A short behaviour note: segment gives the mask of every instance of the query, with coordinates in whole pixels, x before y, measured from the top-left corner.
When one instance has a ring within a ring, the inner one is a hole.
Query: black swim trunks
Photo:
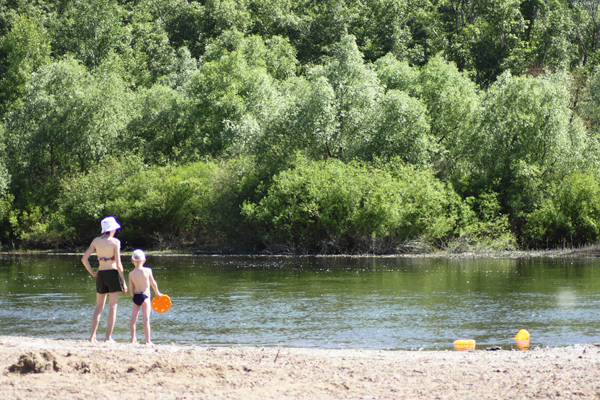
[[[134,293],[133,298],[133,303],[134,303],[139,306],[141,306],[148,297],[145,293],[141,292],[142,293]]]
[[[98,271],[96,279],[96,287],[97,293],[102,294],[117,292],[121,292],[123,290],[120,278],[117,269],[111,269],[109,270],[102,270]]]

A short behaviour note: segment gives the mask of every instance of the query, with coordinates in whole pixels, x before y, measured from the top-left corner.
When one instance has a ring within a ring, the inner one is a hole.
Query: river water
[[[283,347],[427,350],[451,349],[455,339],[476,339],[478,349],[493,346],[509,348],[516,346],[513,338],[519,329],[527,329],[531,335],[530,347],[561,346],[600,341],[600,259],[484,259],[454,260],[419,258],[182,256],[150,256],[146,264],[152,268],[160,290],[171,297],[174,306],[164,314],[152,313],[152,340],[156,343],[207,346],[279,346]],[[19,335],[87,340],[95,301],[95,281],[82,266],[79,255],[1,255],[0,260],[0,335]],[[121,343],[129,340],[130,295],[122,295],[119,302],[116,326],[113,337]],[[98,340],[104,337],[107,312],[105,308],[98,331]],[[134,267],[124,255],[124,266],[126,273]],[[138,340],[144,340],[140,316],[138,327]]]

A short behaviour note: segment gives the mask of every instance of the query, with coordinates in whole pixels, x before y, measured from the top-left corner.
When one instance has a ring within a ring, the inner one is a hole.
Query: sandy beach
[[[204,347],[161,345],[150,347],[125,343],[93,344],[82,341],[0,336],[0,359],[2,399],[315,399],[515,399],[532,398],[595,399],[600,397],[600,348],[590,344],[561,348],[533,348],[526,351],[509,350],[443,351],[413,351],[326,350],[286,348],[234,347]]]

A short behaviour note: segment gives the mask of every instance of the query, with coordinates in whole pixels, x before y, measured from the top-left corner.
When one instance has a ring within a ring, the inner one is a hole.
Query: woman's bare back
[[[99,266],[98,270],[118,269],[117,262],[117,256],[119,253],[118,249],[120,249],[120,241],[114,237],[110,237],[106,238],[101,236],[94,239],[92,243],[95,249],[99,262]]]

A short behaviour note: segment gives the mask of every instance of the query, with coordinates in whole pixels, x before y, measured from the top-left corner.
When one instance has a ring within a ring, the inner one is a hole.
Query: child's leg
[[[142,315],[144,330],[146,344],[152,345],[152,343],[150,339],[151,334],[150,321],[151,306],[150,305],[150,298],[146,299],[142,305]]]
[[[92,319],[91,332],[90,342],[96,342],[96,333],[100,318],[102,312],[105,304],[106,294],[97,293],[97,300],[95,309],[93,315]]]
[[[131,336],[131,343],[137,343],[136,334],[136,324],[138,317],[140,309],[140,306],[139,306],[134,303],[132,303],[132,311],[130,321],[130,327],[129,325]]]
[[[115,342],[112,338],[112,332],[115,324],[116,318],[116,313],[119,295],[120,295],[120,292],[109,293],[109,304],[107,322],[107,330],[105,340],[105,342]]]

